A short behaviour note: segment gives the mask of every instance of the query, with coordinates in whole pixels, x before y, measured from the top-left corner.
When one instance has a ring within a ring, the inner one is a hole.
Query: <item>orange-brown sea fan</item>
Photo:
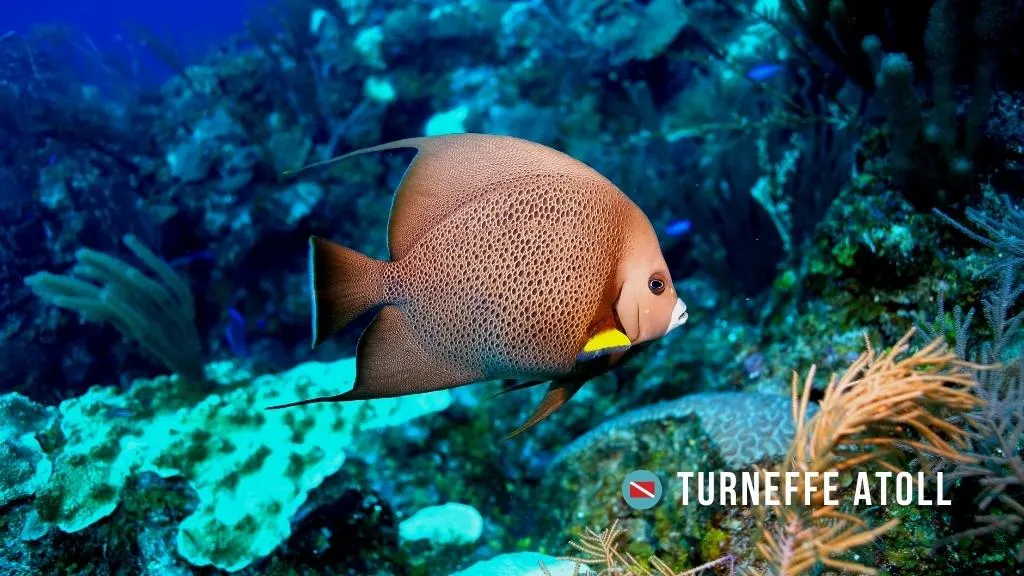
[[[965,463],[972,459],[960,451],[966,447],[966,431],[950,423],[949,417],[968,413],[981,402],[972,390],[976,384],[971,370],[985,368],[960,361],[940,339],[913,354],[899,359],[907,350],[913,329],[887,352],[878,356],[868,341],[866,351],[840,376],[833,375],[827,387],[818,413],[810,420],[806,419],[810,391],[815,377],[815,367],[810,368],[800,391],[798,375],[794,372],[791,387],[796,430],[788,455],[778,468],[781,478],[788,472],[818,472],[818,483],[808,506],[804,506],[803,481],[792,506],[782,506],[761,515],[763,538],[757,548],[775,573],[785,576],[803,574],[819,562],[827,567],[865,574],[876,574],[872,568],[837,557],[880,536],[899,523],[895,519],[871,529],[863,519],[824,504],[823,474],[831,470],[841,473],[869,463],[896,473],[902,472],[895,455],[909,451]],[[776,515],[776,529],[767,528],[763,518],[767,513]]]

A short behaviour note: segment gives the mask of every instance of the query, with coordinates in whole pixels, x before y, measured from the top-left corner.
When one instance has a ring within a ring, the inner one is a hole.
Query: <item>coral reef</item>
[[[218,392],[195,402],[195,390],[178,375],[138,381],[125,393],[113,388],[93,388],[88,394],[61,403],[59,421],[62,439],[51,455],[53,474],[35,497],[32,540],[41,537],[49,524],[67,533],[80,532],[112,514],[122,502],[131,478],[149,472],[163,479],[182,478],[197,498],[194,510],[181,521],[176,538],[177,552],[191,564],[235,571],[270,553],[291,535],[291,519],[325,478],[340,470],[353,435],[404,423],[419,416],[445,409],[451,401],[447,392],[361,403],[325,404],[300,414],[295,411],[262,411],[267,406],[332,391],[334,386],[354,382],[354,360],[304,364],[281,374],[254,377],[225,362],[207,366],[207,378],[218,386]]]
[[[37,405],[18,393],[11,393],[0,397],[0,420],[3,424],[0,428],[0,508],[5,506],[16,500],[34,495],[50,478],[53,468],[36,437],[37,433],[48,430],[52,426],[55,419],[54,408]]]
[[[168,265],[130,234],[123,239],[125,244],[150,270],[155,279],[114,257],[88,249],[76,251],[76,264],[69,274],[61,276],[42,271],[26,278],[25,283],[39,297],[59,307],[79,311],[85,318],[112,323],[127,337],[138,342],[169,369],[192,382],[201,381],[200,345],[194,322],[194,301],[187,283]]]
[[[948,421],[969,412],[982,402],[973,392],[976,382],[973,373],[939,339],[904,359],[912,331],[880,356],[868,345],[868,350],[841,375],[831,377],[818,413],[808,421],[805,416],[816,370],[810,369],[801,387],[796,373],[792,380],[793,414],[797,427],[788,453],[776,469],[781,478],[792,472],[816,472],[813,480],[798,487],[794,505],[777,507],[763,506],[761,525],[765,540],[757,545],[762,555],[778,574],[802,574],[818,563],[834,569],[874,575],[878,571],[855,560],[843,559],[849,551],[872,541],[896,526],[900,520],[894,518],[872,528],[852,510],[826,504],[825,473],[843,474],[860,467],[875,465],[892,474],[903,473],[898,457],[909,451],[922,457],[939,456],[951,462],[970,462],[973,458],[961,452],[966,446],[966,430],[950,425]],[[809,499],[810,506],[798,504]]]
[[[453,502],[422,509],[403,521],[399,527],[402,540],[407,541],[428,540],[430,544],[438,546],[473,543],[480,537],[483,526],[483,520],[479,512],[471,506]]]
[[[784,455],[796,427],[787,409],[790,403],[788,397],[749,393],[707,393],[696,394],[634,410],[605,422],[567,446],[552,459],[541,498],[553,505],[547,516],[553,521],[552,537],[545,545],[558,549],[558,540],[577,535],[580,526],[607,526],[618,520],[640,540],[624,548],[645,562],[652,553],[673,568],[689,568],[719,559],[726,552],[716,540],[726,536],[714,526],[715,509],[692,506],[680,510],[670,503],[650,513],[629,509],[618,495],[624,475],[634,469],[649,470],[667,480],[680,470],[690,471],[745,470],[758,463],[771,461]]]
[[[753,393],[696,393],[675,400],[649,405],[603,422],[562,449],[552,461],[552,466],[566,459],[573,459],[592,451],[595,443],[604,442],[621,430],[626,430],[651,422],[679,419],[695,414],[700,420],[701,428],[711,439],[717,452],[727,467],[736,468],[784,454],[795,425],[786,408],[788,401],[786,397]],[[808,415],[814,415],[813,407]]]
[[[494,558],[476,563],[464,570],[452,574],[451,576],[584,576],[594,573],[585,569],[581,569],[573,561],[560,559],[547,555],[530,552],[517,552],[498,556]]]
[[[140,30],[140,49],[170,72],[153,87],[132,75],[147,66],[99,51],[84,32],[56,27],[0,33],[0,499],[0,574],[316,574],[358,576],[731,573],[735,569],[782,574],[877,571],[892,574],[1019,573],[1024,565],[1020,271],[1024,262],[1024,79],[1019,62],[1024,11],[1016,0],[861,1],[857,0],[424,0],[278,0],[245,13],[246,29],[203,55]],[[537,405],[539,389],[488,398],[498,382],[417,396],[266,411],[267,405],[342,392],[354,379],[357,328],[310,350],[306,238],[315,234],[385,259],[390,198],[410,159],[400,153],[354,158],[341,169],[297,169],[357,148],[405,137],[468,131],[509,134],[545,143],[588,163],[625,191],[650,217],[690,318],[688,324],[586,386],[558,413],[522,436],[501,441]],[[843,470],[944,471],[952,507],[893,506],[867,511],[736,506],[629,508],[620,494],[623,476],[638,468],[668,480],[678,471]],[[864,340],[898,344],[863,353]],[[899,340],[915,323],[925,338]]]

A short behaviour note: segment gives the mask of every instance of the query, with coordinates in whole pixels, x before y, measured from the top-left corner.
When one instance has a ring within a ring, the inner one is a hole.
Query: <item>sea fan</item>
[[[802,506],[805,497],[802,485],[793,505],[760,511],[763,540],[757,548],[774,573],[785,576],[805,573],[818,563],[830,568],[863,574],[877,574],[876,569],[838,558],[856,547],[867,544],[897,525],[897,519],[872,528],[863,519],[824,504],[823,474],[832,470],[841,473],[869,464],[897,473],[902,472],[898,457],[909,451],[964,463],[975,460],[961,451],[967,447],[967,431],[948,422],[951,415],[965,415],[982,402],[973,392],[976,385],[973,371],[985,368],[959,360],[941,340],[936,340],[913,355],[898,359],[907,349],[913,329],[887,352],[878,356],[868,341],[867,350],[840,376],[832,375],[817,415],[806,421],[810,391],[815,377],[814,367],[807,373],[801,394],[796,372],[792,380],[792,404],[797,427],[788,456],[777,468],[781,478],[788,472],[818,472],[818,480],[808,506]],[[775,522],[766,521],[773,514]]]
[[[627,530],[619,527],[617,519],[604,531],[596,532],[588,528],[578,540],[570,542],[571,546],[583,555],[576,557],[561,558],[575,563],[574,576],[585,574],[581,571],[584,566],[600,568],[596,576],[699,576],[715,566],[729,564],[729,576],[734,574],[734,557],[728,554],[716,560],[682,572],[676,572],[667,563],[653,556],[648,559],[650,569],[646,567],[632,555],[619,549],[622,544],[621,537],[627,534]],[[550,576],[550,572],[542,565],[543,573]]]
[[[149,270],[152,276],[111,255],[88,249],[79,249],[76,254],[76,264],[69,274],[59,275],[47,272],[39,272],[26,278],[25,282],[38,297],[58,307],[76,311],[85,319],[113,324],[123,335],[136,341],[165,367],[194,382],[202,382],[203,370],[200,340],[194,323],[195,305],[187,281],[176,273],[170,266],[132,235],[124,237],[124,243]]]

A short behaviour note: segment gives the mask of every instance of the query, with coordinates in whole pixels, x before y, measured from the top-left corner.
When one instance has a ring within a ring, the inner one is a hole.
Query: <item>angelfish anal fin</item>
[[[549,416],[564,404],[582,387],[586,380],[582,378],[572,378],[552,381],[543,399],[529,419],[522,425],[507,435],[505,439],[514,437],[537,424]]]
[[[598,358],[625,352],[631,347],[632,343],[626,334],[616,328],[604,328],[593,334],[576,357],[577,362],[584,362]]]

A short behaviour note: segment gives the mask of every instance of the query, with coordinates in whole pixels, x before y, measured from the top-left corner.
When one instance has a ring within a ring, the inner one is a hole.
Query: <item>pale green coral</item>
[[[207,368],[207,378],[219,385],[217,392],[199,398],[175,376],[136,381],[124,394],[114,388],[95,388],[82,397],[61,404],[61,428],[67,441],[57,459],[53,479],[36,501],[39,517],[67,532],[79,531],[114,512],[129,477],[148,470],[164,477],[184,477],[198,498],[197,507],[180,525],[177,540],[178,553],[192,564],[235,571],[268,554],[291,535],[290,520],[312,490],[341,468],[355,433],[388,427],[446,408],[451,400],[447,390],[401,398],[341,403],[325,403],[284,410],[266,411],[266,407],[309,397],[337,394],[353,384],[356,361],[348,359],[330,363],[306,363],[284,373],[253,378],[230,363],[215,363]]]
[[[371,101],[386,104],[396,101],[397,93],[395,87],[387,78],[375,76],[369,76],[364,82],[364,96]]]
[[[0,508],[15,500],[32,495],[49,479],[52,471],[52,465],[35,436],[34,432],[49,429],[55,417],[55,412],[52,408],[42,406],[17,393],[10,393],[0,397]]]
[[[435,546],[470,544],[479,539],[483,530],[483,517],[473,506],[455,502],[450,502],[443,505],[431,506],[418,511],[399,525],[399,537],[404,541],[426,540]]]
[[[362,57],[364,63],[371,67],[379,69],[386,68],[383,61],[381,48],[384,40],[383,29],[379,26],[374,26],[362,30],[357,34],[353,44],[356,52]]]
[[[534,552],[519,552],[500,555],[494,558],[474,564],[468,568],[450,576],[585,576],[595,573],[586,566],[577,565],[577,563]]]
[[[438,113],[430,117],[424,127],[424,135],[430,136],[461,133],[465,132],[465,128],[464,124],[469,115],[469,108],[463,104],[450,110]]]

